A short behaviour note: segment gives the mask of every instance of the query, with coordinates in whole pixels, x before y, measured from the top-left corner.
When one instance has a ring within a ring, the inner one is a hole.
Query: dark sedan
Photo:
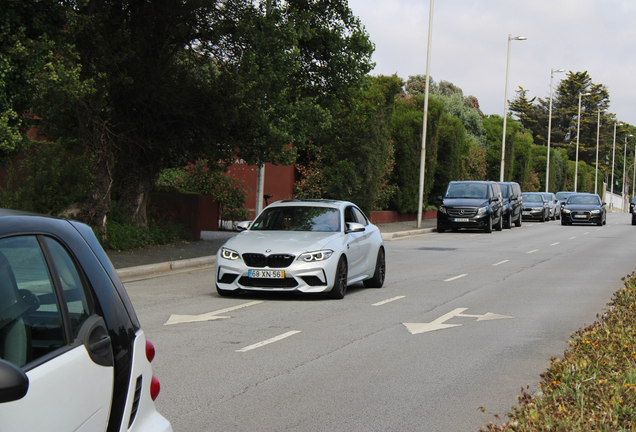
[[[595,223],[599,226],[606,224],[606,214],[605,203],[601,201],[600,197],[596,194],[584,193],[578,193],[570,196],[567,200],[562,210],[561,221],[562,225],[570,225],[573,223],[584,223],[591,224]]]
[[[522,211],[522,219],[536,220],[543,222],[550,219],[550,210],[549,203],[541,193],[535,192],[523,192],[522,197],[523,204]]]

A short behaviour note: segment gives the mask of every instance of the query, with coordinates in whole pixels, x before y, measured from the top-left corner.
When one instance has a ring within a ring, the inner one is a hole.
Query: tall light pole
[[[504,180],[505,151],[506,133],[507,110],[508,106],[507,94],[508,90],[509,65],[510,61],[510,48],[512,40],[526,40],[527,38],[523,36],[512,37],[509,33],[508,38],[507,62],[506,69],[505,92],[504,108],[503,127],[502,149],[500,172],[500,181],[503,182]]]
[[[421,228],[423,200],[425,171],[426,149],[427,118],[429,94],[430,72],[430,60],[431,50],[432,32],[433,14],[434,0],[430,0],[429,21],[427,48],[426,76],[424,109],[423,118],[423,127],[421,153],[420,173],[418,206],[417,223],[417,228]]]
[[[577,135],[576,154],[575,171],[574,188],[574,192],[577,192],[578,169],[579,151],[579,142],[580,126],[581,120],[580,122],[581,112],[581,97],[591,95],[591,93],[579,93],[578,111],[577,124]]]
[[[614,208],[613,207],[613,200],[614,178],[614,169],[615,157],[616,137],[616,133],[617,121],[615,121],[614,129],[613,146],[612,167],[611,181],[610,200],[610,209]]]
[[[549,192],[549,179],[550,157],[550,147],[551,131],[552,109],[553,82],[553,77],[555,72],[564,72],[564,69],[559,69],[555,71],[552,67],[551,72],[550,90],[549,113],[548,133],[547,144],[547,155],[546,178],[546,184],[545,193]]]
[[[632,201],[635,195],[636,187],[636,142],[635,144],[634,163],[633,181],[632,192]]]
[[[597,190],[598,180],[598,158],[599,152],[600,130],[600,115],[601,111],[607,111],[605,110],[601,110],[600,107],[598,111],[597,128],[597,138],[596,155],[596,159],[595,180],[595,194],[599,193],[598,192]]]
[[[622,181],[622,192],[623,204],[624,206],[625,190],[625,183],[626,163],[626,153],[628,141],[628,136],[634,136],[632,135],[626,135],[625,138],[624,158],[623,180]]]

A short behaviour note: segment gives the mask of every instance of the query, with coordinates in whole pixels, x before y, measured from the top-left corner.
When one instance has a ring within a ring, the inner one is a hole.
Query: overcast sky
[[[434,2],[430,74],[435,81],[446,80],[461,88],[465,96],[476,95],[483,113],[503,115],[508,37],[525,36],[527,41],[511,41],[508,100],[513,100],[519,85],[527,90],[529,97],[549,98],[551,68],[577,72],[587,71],[594,84],[602,84],[608,89],[611,103],[609,110],[620,120],[636,126],[636,0],[438,0]],[[397,75],[405,80],[411,75],[425,74],[430,1],[426,0],[349,0],[349,8],[360,18],[376,48],[373,59],[376,64],[373,75]],[[554,89],[567,73],[554,73]]]

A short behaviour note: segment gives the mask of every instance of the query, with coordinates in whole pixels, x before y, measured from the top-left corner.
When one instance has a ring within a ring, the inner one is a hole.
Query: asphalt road
[[[552,356],[561,357],[572,333],[596,320],[621,284],[621,278],[635,270],[634,247],[636,232],[627,214],[608,214],[608,226],[561,226],[559,222],[524,222],[523,227],[490,234],[468,232],[421,235],[387,242],[387,279],[384,289],[366,289],[360,284],[351,288],[343,301],[311,297],[249,294],[234,298],[220,298],[214,290],[213,269],[204,269],[125,283],[148,338],[155,344],[157,355],[152,367],[163,388],[156,402],[160,411],[173,423],[174,431],[477,431],[497,414],[503,417],[517,401],[521,387],[534,391]]]

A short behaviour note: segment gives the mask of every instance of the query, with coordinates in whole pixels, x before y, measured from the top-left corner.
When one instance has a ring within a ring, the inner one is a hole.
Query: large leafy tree
[[[87,220],[104,227],[113,196],[123,202],[138,225],[146,224],[145,211],[151,186],[160,169],[183,163],[189,155],[202,154],[213,160],[229,162],[238,157],[255,164],[266,162],[289,162],[293,156],[288,144],[303,141],[316,125],[323,125],[328,119],[324,101],[354,84],[371,69],[370,56],[374,48],[358,19],[353,16],[345,1],[156,0],[78,0],[67,4],[63,34],[77,53],[62,53],[65,61],[54,64],[49,78],[75,64],[82,68],[75,91],[57,91],[50,78],[37,96],[39,103],[33,110],[44,120],[40,128],[50,136],[72,139],[93,155],[95,162],[95,190],[86,206]]]

